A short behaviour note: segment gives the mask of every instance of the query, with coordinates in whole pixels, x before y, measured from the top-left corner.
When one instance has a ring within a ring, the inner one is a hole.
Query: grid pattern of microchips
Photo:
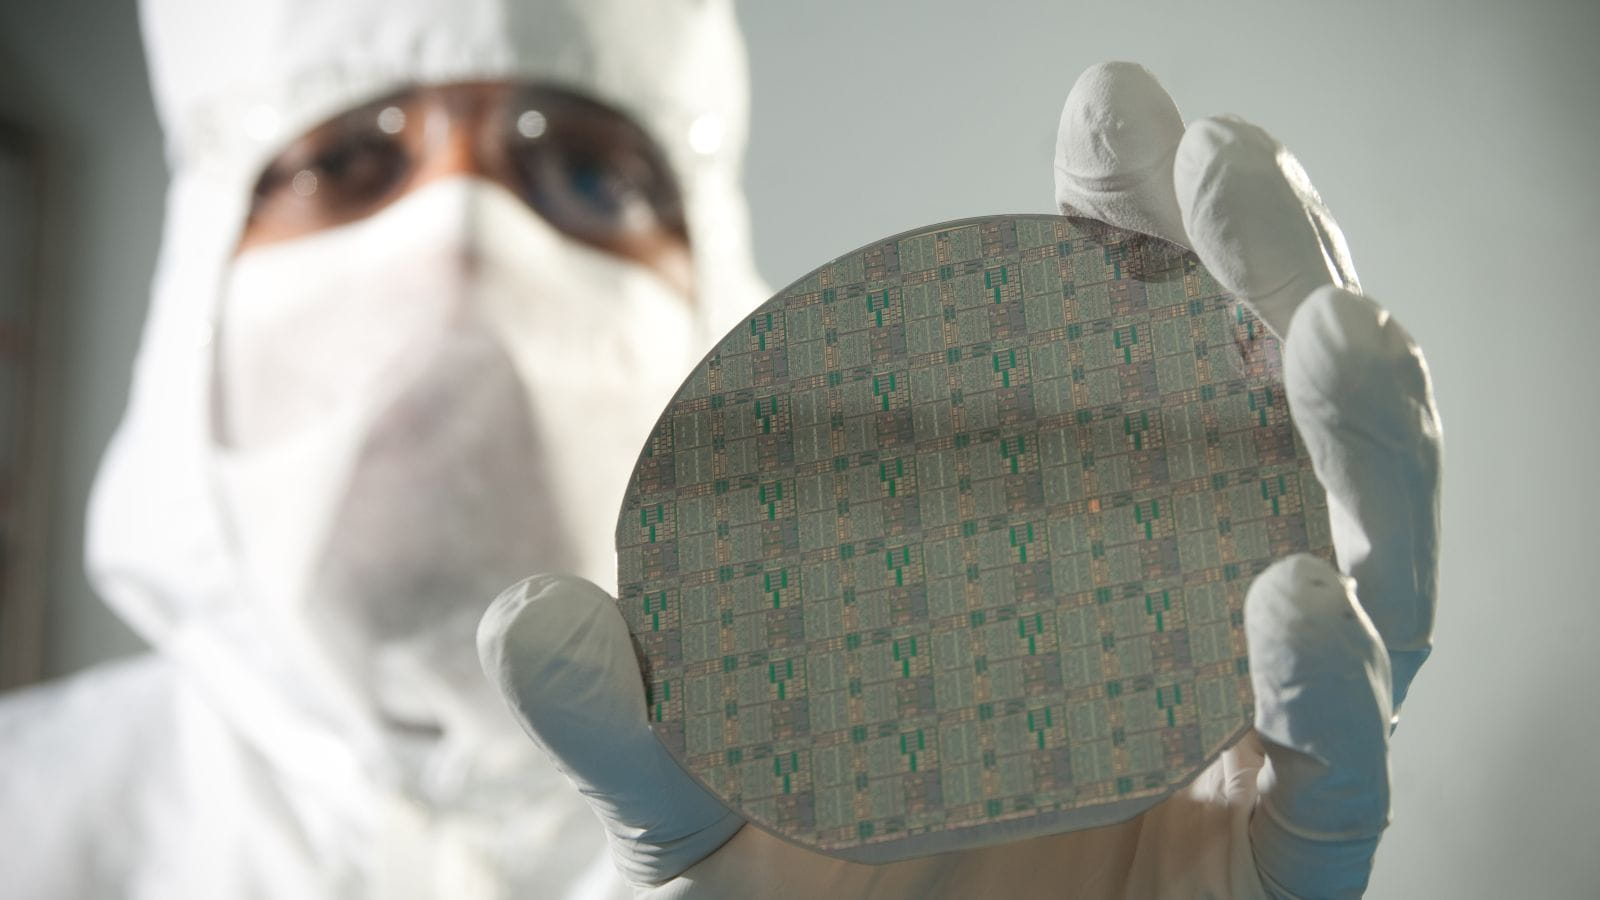
[[[1252,703],[1241,611],[1249,579],[1276,558],[1305,549],[1330,555],[1325,500],[1287,414],[1277,342],[1182,248],[1080,219],[1023,215],[954,222],[875,243],[811,273],[756,310],[697,367],[655,427],[632,479],[618,527],[620,605],[640,649],[652,726],[687,770],[746,818],[805,845],[858,858],[892,858],[919,836],[966,832],[975,844],[988,826],[1035,816],[1060,831],[1132,815],[1189,780],[1249,726]]]

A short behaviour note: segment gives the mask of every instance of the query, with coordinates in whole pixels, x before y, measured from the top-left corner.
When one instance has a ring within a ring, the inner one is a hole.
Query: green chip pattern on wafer
[[[1007,216],[953,222],[876,242],[814,271],[753,312],[692,372],[654,429],[630,483],[618,527],[620,606],[639,646],[651,725],[686,770],[750,821],[801,844],[853,859],[882,860],[1127,819],[1185,784],[1249,727],[1252,701],[1241,613],[1249,580],[1274,559],[1302,550],[1331,555],[1324,496],[1287,414],[1278,342],[1181,247],[1087,221],[1053,216]]]

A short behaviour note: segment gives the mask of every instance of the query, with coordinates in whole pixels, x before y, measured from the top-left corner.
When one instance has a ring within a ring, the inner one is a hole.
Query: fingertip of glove
[[[1057,136],[1054,169],[1056,207],[1062,214],[1083,216],[1188,246],[1172,187],[1172,157],[1184,125],[1176,105],[1151,72],[1135,62],[1100,63],[1085,70],[1072,87],[1063,106]]]
[[[1305,552],[1281,559],[1262,571],[1252,583],[1245,598],[1244,619],[1253,679],[1259,688],[1297,683],[1317,672],[1343,673],[1354,659],[1383,668],[1387,677],[1387,656],[1375,627],[1355,597],[1355,582],[1322,559]]]
[[[1348,603],[1349,580],[1325,560],[1308,553],[1297,553],[1276,561],[1261,572],[1252,583],[1245,600],[1246,620],[1289,620],[1338,614]]]
[[[502,668],[506,637],[512,626],[531,598],[530,577],[505,589],[492,601],[480,619],[476,633],[476,645],[481,667],[491,681],[498,681],[497,672]]]
[[[1085,109],[1126,109],[1130,111],[1155,113],[1160,119],[1177,116],[1176,104],[1154,74],[1144,66],[1133,61],[1115,60],[1097,63],[1088,67],[1078,76],[1069,92],[1066,106],[1070,108]]]
[[[1154,74],[1144,66],[1134,61],[1114,60],[1094,64],[1086,68],[1075,81],[1068,95],[1067,106],[1081,108],[1106,108],[1108,101],[1115,108],[1158,113],[1164,118],[1169,110],[1174,117],[1177,113],[1176,104]]]
[[[534,656],[550,648],[564,645],[568,639],[561,626],[570,632],[573,623],[603,604],[610,605],[611,599],[601,588],[586,580],[572,575],[540,574],[523,579],[501,592],[489,606],[480,620],[476,635],[479,658],[486,675],[498,683],[506,662],[508,647],[516,657]]]
[[[1284,381],[1292,403],[1335,403],[1353,415],[1388,417],[1405,416],[1407,422],[1393,421],[1392,425],[1410,424],[1411,405],[1397,406],[1396,400],[1431,404],[1429,376],[1420,350],[1407,332],[1382,306],[1365,296],[1328,284],[1314,289],[1293,315],[1284,344]]]
[[[1342,657],[1352,645],[1359,648],[1377,641],[1375,629],[1354,599],[1354,582],[1323,559],[1302,552],[1279,560],[1258,575],[1247,592],[1244,613],[1247,642],[1252,656],[1252,673],[1286,681],[1291,671],[1317,665],[1316,656],[1332,648]]]
[[[1324,285],[1312,290],[1291,321],[1290,336],[1287,340],[1286,351],[1314,351],[1324,348],[1346,349],[1350,352],[1368,353],[1384,345],[1384,330],[1390,321],[1389,313],[1370,298],[1332,285]]]
[[[1174,189],[1183,225],[1198,246],[1223,238],[1239,224],[1238,216],[1270,217],[1270,221],[1253,223],[1276,231],[1289,223],[1300,226],[1305,218],[1304,206],[1284,172],[1283,163],[1288,154],[1281,144],[1262,128],[1237,117],[1224,115],[1197,119],[1187,126],[1175,147],[1173,166]],[[1246,293],[1264,286],[1241,283],[1230,287]],[[1307,240],[1311,237],[1309,220],[1304,222]]]
[[[1259,127],[1234,116],[1218,116],[1192,121],[1177,144],[1173,166],[1174,192],[1182,224],[1197,253],[1221,284],[1251,306],[1275,334],[1284,335],[1299,303],[1318,285],[1332,281],[1333,256],[1342,256],[1342,236],[1335,241],[1336,226],[1322,213],[1320,202],[1298,162],[1276,139]],[[1324,246],[1331,240],[1339,247]]]
[[[1058,133],[1057,166],[1060,174],[1090,183],[1132,172],[1140,172],[1169,158],[1184,128],[1176,103],[1147,68],[1131,61],[1101,62],[1086,69],[1073,84],[1063,106]]]
[[[1206,173],[1222,168],[1268,170],[1277,168],[1277,158],[1284,148],[1270,134],[1258,126],[1231,114],[1196,119],[1187,126],[1177,144],[1175,160],[1175,176],[1181,186],[1186,178],[1192,183]]]

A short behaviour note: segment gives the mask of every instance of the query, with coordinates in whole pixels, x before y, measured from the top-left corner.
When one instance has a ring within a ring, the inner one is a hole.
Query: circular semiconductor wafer
[[[882,861],[1122,821],[1150,807],[1189,781],[1248,729],[1253,711],[1241,610],[1250,579],[1273,560],[1301,550],[1332,557],[1324,496],[1287,414],[1278,342],[1181,247],[1078,218],[1005,216],[951,222],[878,241],[815,270],[754,311],[695,368],[653,430],[629,485],[618,527],[619,603],[639,648],[651,725],[688,773],[751,822],[807,847],[853,860]]]

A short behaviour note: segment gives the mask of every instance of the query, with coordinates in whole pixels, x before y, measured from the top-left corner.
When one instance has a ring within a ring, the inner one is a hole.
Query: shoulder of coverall
[[[150,652],[0,696],[0,836],[0,872],[6,872],[7,896],[85,896],[90,885],[114,892],[116,880],[135,869],[142,852],[138,837],[151,831],[141,825],[182,800],[172,789],[170,776],[180,765],[178,713],[181,684],[174,664]]]

